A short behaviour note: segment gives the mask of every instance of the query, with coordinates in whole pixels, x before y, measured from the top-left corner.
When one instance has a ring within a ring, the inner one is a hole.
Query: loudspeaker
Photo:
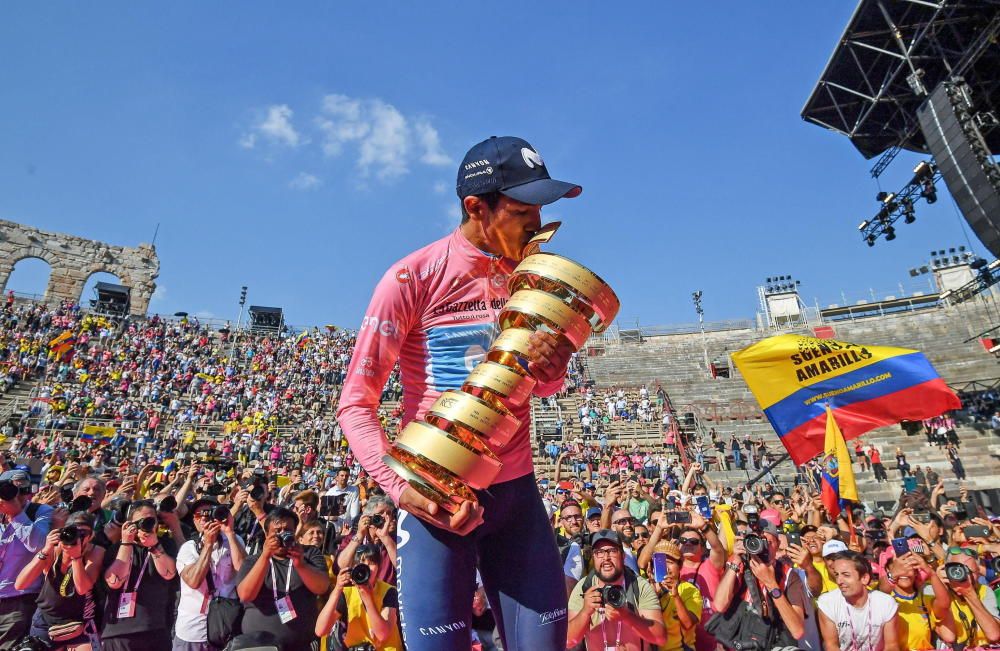
[[[930,151],[950,193],[958,205],[961,212],[980,240],[994,256],[1000,257],[1000,172],[993,160],[975,121],[969,88],[960,80],[941,82],[917,111],[919,124]]]

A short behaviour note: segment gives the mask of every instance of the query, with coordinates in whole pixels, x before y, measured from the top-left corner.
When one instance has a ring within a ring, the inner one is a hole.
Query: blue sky
[[[157,225],[161,275],[152,310],[235,318],[240,285],[249,285],[249,303],[284,306],[289,323],[358,326],[374,284],[391,263],[456,225],[455,167],[469,146],[490,135],[520,135],[535,145],[555,177],[583,184],[584,194],[546,208],[542,217],[565,222],[551,249],[583,261],[610,282],[622,297],[621,323],[668,324],[695,320],[690,293],[701,288],[706,320],[749,318],[757,308],[755,288],[767,275],[794,274],[807,302],[831,303],[921,287],[906,274],[940,246],[968,245],[962,221],[945,190],[936,205],[918,204],[917,223],[899,228],[896,241],[865,247],[855,226],[877,210],[870,166],[843,137],[803,122],[798,115],[854,8],[851,2],[681,3],[390,3],[278,2],[77,3],[7,4],[0,26],[0,218],[130,246],[150,240]],[[895,190],[906,182],[918,157],[906,154],[883,175],[883,189]],[[28,292],[44,284],[38,274],[18,267],[10,287]]]

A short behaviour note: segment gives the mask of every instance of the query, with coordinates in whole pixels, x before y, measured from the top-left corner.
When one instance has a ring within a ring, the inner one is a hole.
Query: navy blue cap
[[[459,198],[497,191],[514,200],[531,205],[547,205],[561,198],[574,198],[582,192],[582,186],[551,179],[543,160],[533,147],[523,139],[509,136],[499,137],[494,136],[470,148],[459,167],[456,190]]]

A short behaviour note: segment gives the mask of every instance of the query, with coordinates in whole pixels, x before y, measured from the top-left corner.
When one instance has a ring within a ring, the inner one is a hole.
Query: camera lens
[[[621,586],[613,585],[603,586],[601,593],[602,602],[615,608],[619,608],[624,606],[626,601],[625,591]]]
[[[293,546],[295,541],[294,533],[286,531],[284,531],[277,534],[277,537],[281,546],[285,548],[289,548]]]
[[[76,543],[80,536],[79,529],[72,524],[61,529],[59,533],[59,539],[61,543],[68,545],[72,545]]]
[[[227,506],[223,505],[219,505],[213,508],[212,514],[212,518],[217,521],[222,522],[226,522],[230,515],[230,510]]]
[[[951,581],[958,582],[963,582],[967,581],[970,575],[969,569],[964,564],[955,562],[950,562],[945,564],[945,570],[947,578]]]
[[[88,496],[82,495],[72,499],[69,505],[69,509],[70,513],[79,512],[85,512],[89,511],[94,501]]]
[[[157,523],[157,519],[151,516],[149,517],[143,518],[135,523],[138,528],[142,531],[147,533],[151,533],[155,530]]]
[[[249,492],[249,497],[255,501],[259,501],[263,499],[264,495],[264,488],[259,484],[255,484]]]
[[[177,507],[177,499],[173,496],[169,495],[162,499],[158,505],[157,510],[163,513],[172,513]]]
[[[382,527],[385,523],[385,519],[383,515],[379,514],[376,514],[370,517],[371,526],[378,528]]]
[[[750,555],[757,556],[763,552],[766,546],[764,539],[760,536],[755,534],[747,534],[744,538],[743,543],[745,551]]]
[[[362,585],[367,583],[371,576],[371,568],[366,564],[356,564],[350,571],[351,580],[357,585]]]

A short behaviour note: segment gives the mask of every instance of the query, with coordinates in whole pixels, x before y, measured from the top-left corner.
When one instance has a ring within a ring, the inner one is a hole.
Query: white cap
[[[830,540],[824,543],[822,550],[822,556],[826,557],[836,553],[848,550],[847,545],[842,541],[834,539],[835,540]]]

